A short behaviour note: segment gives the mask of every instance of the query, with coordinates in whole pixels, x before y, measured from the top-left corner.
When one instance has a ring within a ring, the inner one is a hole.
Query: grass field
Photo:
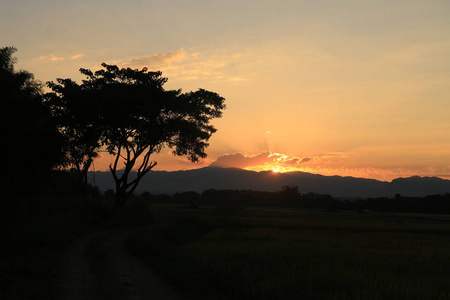
[[[162,221],[159,226],[138,232],[129,239],[129,248],[143,259],[181,290],[186,297],[209,299],[227,298],[232,299],[450,299],[450,216],[407,214],[359,214],[352,212],[327,213],[319,211],[308,211],[284,209],[247,209],[247,216],[235,217],[214,216],[210,208],[195,210],[184,209],[171,206],[156,206],[155,211]]]

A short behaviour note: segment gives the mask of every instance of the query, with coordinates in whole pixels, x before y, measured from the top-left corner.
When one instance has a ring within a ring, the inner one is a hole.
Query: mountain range
[[[226,168],[206,167],[198,169],[182,171],[151,171],[143,177],[135,192],[139,194],[145,192],[149,192],[153,194],[173,194],[178,192],[191,191],[201,192],[208,189],[223,189],[269,191],[280,191],[283,186],[290,185],[298,186],[301,193],[307,193],[311,192],[323,194],[329,194],[335,197],[392,197],[397,194],[404,196],[423,196],[450,192],[450,181],[435,177],[423,177],[415,176],[407,178],[398,178],[388,182],[371,179],[336,176],[326,176],[302,172],[276,173],[269,171],[257,172],[234,168]],[[102,192],[115,187],[111,174],[107,172],[96,171],[89,173],[89,181],[93,186],[98,186]],[[135,172],[130,175],[135,177]]]

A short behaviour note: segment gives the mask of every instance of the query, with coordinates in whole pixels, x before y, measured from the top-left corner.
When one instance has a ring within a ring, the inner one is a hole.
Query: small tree
[[[144,68],[140,70],[128,68],[121,68],[103,63],[103,69],[93,72],[87,69],[80,69],[81,73],[88,77],[83,82],[83,88],[98,108],[98,117],[101,123],[102,133],[102,141],[106,146],[109,153],[114,156],[114,162],[109,166],[116,185],[116,198],[114,208],[115,212],[121,209],[138,185],[143,176],[156,166],[157,162],[151,160],[152,154],[158,153],[165,147],[173,148],[173,154],[179,156],[186,155],[191,162],[198,162],[200,158],[206,158],[205,149],[208,145],[209,138],[217,130],[209,123],[210,119],[221,117],[225,99],[215,93],[201,89],[195,92],[183,93],[179,90],[166,90],[162,87],[168,79],[161,76],[162,72],[151,72]],[[136,177],[130,179],[130,172],[136,169]],[[118,165],[123,160],[123,171]]]

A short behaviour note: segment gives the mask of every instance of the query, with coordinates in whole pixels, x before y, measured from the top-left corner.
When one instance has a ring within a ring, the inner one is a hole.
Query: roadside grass
[[[450,299],[450,216],[403,214],[376,214],[360,215],[352,212],[336,213],[282,209],[248,209],[246,217],[220,217],[211,215],[212,209],[190,210],[166,206],[154,208],[166,222],[160,226],[143,230],[130,237],[128,244],[131,251],[142,258],[191,298],[215,299],[214,290],[231,299]]]
[[[3,233],[2,240],[0,265],[2,271],[0,279],[1,290],[0,299],[59,299],[58,282],[59,278],[58,261],[59,257],[67,245],[74,237],[87,231],[90,226],[89,220],[79,199],[68,197],[63,198],[51,196],[34,196],[32,197],[16,197],[12,199],[6,199],[5,203],[7,207],[1,219]]]
[[[119,220],[113,223],[108,219],[113,203],[107,199],[100,198],[90,199],[87,208],[82,198],[75,196],[37,195],[26,197],[13,197],[4,201],[5,209],[0,215],[1,234],[0,259],[0,300],[20,299],[61,299],[62,295],[60,280],[62,272],[61,259],[69,246],[80,236],[98,230],[120,226],[140,226],[153,221],[152,214],[147,205],[134,200],[125,208]]]

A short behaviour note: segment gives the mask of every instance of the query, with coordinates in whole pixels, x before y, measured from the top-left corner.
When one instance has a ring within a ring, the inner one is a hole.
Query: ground
[[[62,299],[70,300],[81,299],[88,300],[93,299],[100,300],[104,299],[111,300],[118,299],[125,300],[148,299],[162,299],[173,300],[181,298],[158,275],[149,269],[136,258],[130,255],[125,248],[125,242],[132,229],[119,229],[91,233],[76,240],[62,259],[62,270],[61,283]]]

